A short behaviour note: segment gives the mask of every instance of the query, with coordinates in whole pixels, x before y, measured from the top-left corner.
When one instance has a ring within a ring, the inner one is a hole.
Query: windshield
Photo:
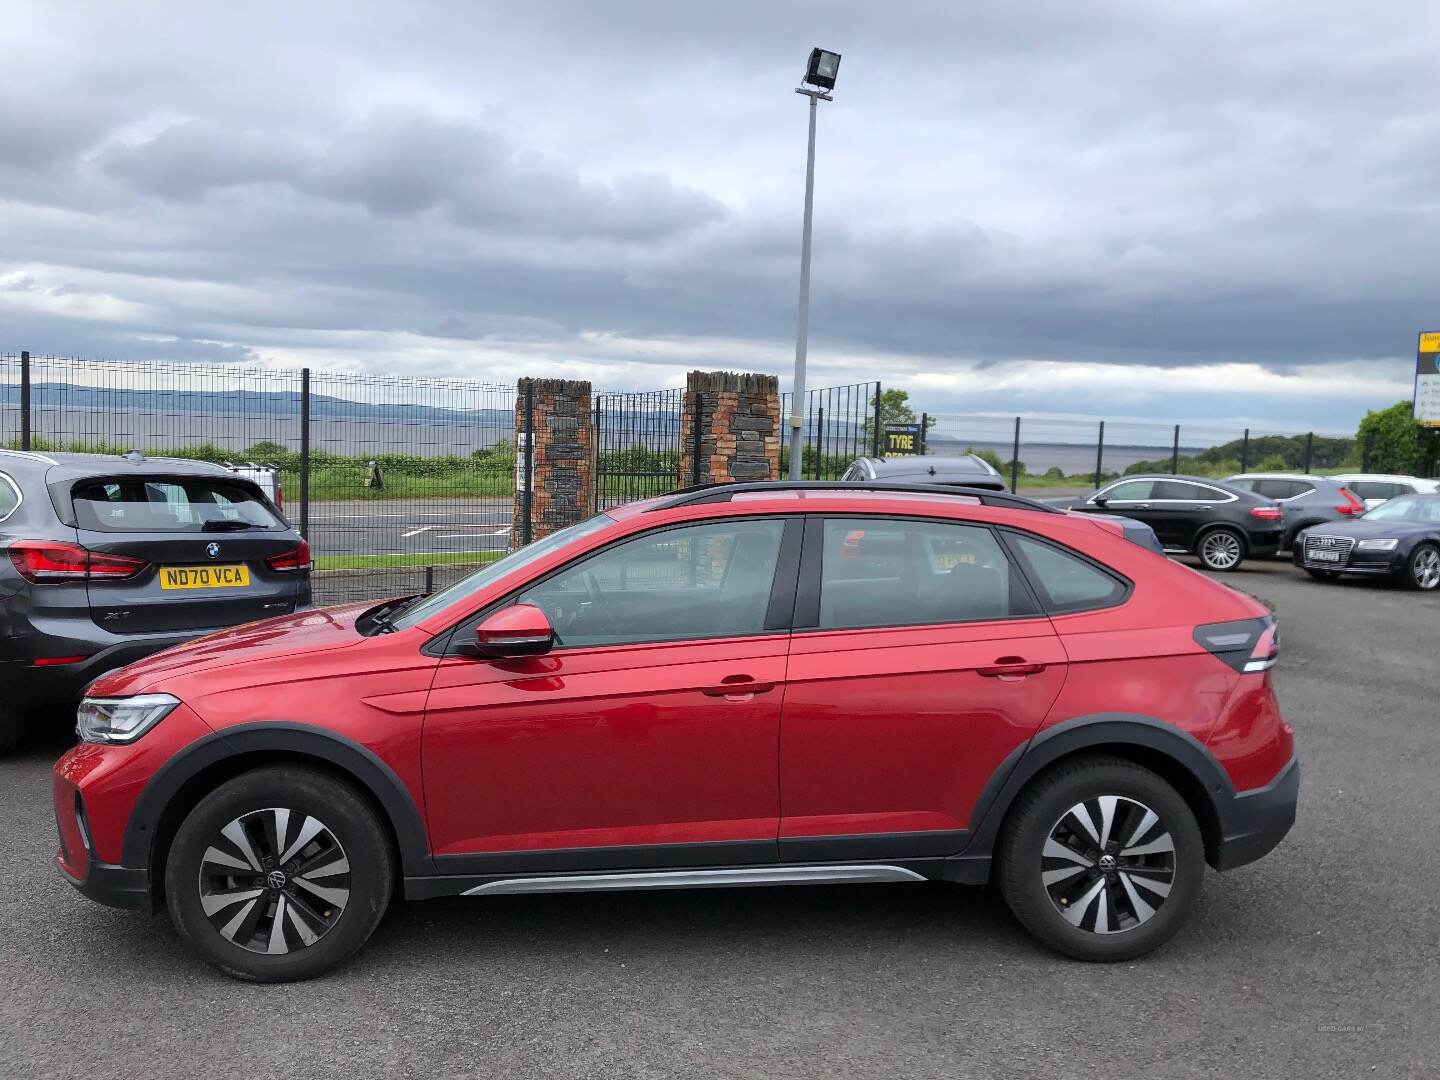
[[[205,477],[119,477],[75,483],[71,495],[77,525],[80,529],[108,532],[171,532],[188,533],[210,531],[283,530],[287,528],[251,488],[226,479]]]
[[[1422,497],[1410,495],[1393,498],[1364,514],[1363,519],[1369,521],[1402,521],[1422,523],[1440,523],[1440,497]]]
[[[471,595],[513,571],[536,561],[577,539],[591,534],[613,524],[615,519],[602,513],[580,523],[559,531],[511,553],[440,590],[415,602],[400,613],[393,621],[394,628],[401,629],[415,624],[432,614]]]

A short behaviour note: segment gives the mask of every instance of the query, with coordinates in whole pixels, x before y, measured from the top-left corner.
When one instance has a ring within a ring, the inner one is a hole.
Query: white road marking
[[[431,524],[426,526],[422,526],[401,534],[401,539],[406,539],[428,531],[436,527]]]

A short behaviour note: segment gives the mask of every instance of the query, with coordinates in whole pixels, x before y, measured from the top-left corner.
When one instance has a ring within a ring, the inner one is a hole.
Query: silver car
[[[1227,478],[1226,483],[1277,501],[1282,508],[1284,528],[1281,546],[1282,553],[1290,551],[1297,533],[1310,526],[1327,522],[1349,521],[1364,513],[1366,504],[1338,479],[1299,473],[1256,473],[1240,474]]]

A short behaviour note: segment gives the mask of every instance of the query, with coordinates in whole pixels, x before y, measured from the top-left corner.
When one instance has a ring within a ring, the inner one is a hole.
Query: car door
[[[1064,650],[993,530],[984,526],[944,520],[855,516],[809,519],[780,738],[781,861],[906,858],[949,854],[962,848],[979,793],[1001,762],[1039,727],[1065,678]]]
[[[1170,548],[1193,549],[1195,536],[1203,525],[1214,520],[1213,510],[1216,504],[1226,498],[1216,490],[1186,481],[1168,480],[1155,480],[1146,519],[1154,529],[1163,546]]]
[[[426,803],[434,853],[453,873],[747,863],[775,860],[779,811],[777,748],[800,525],[774,516],[727,519],[655,530],[611,545],[528,585],[508,600],[544,609],[557,633],[554,648],[544,655],[506,661],[449,655],[439,666],[428,700],[424,737]],[[473,620],[455,629],[457,641],[474,632]]]

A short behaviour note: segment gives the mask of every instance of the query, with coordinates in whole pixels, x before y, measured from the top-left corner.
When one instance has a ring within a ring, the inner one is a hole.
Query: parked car
[[[1007,482],[988,462],[974,453],[954,456],[925,455],[888,458],[860,458],[850,465],[842,476],[845,481],[871,481],[889,483],[933,484],[970,487],[996,491],[1007,491]]]
[[[1440,587],[1440,493],[1396,496],[1366,513],[1362,518],[1348,523],[1319,525],[1305,530],[1296,538],[1295,561],[1317,579],[1330,580],[1347,573],[1387,576],[1415,589],[1429,591]]]
[[[1076,512],[1114,514],[1133,518],[1151,526],[1167,553],[1194,553],[1206,569],[1217,571],[1235,570],[1245,558],[1270,556],[1279,551],[1284,530],[1282,509],[1276,501],[1219,481],[1184,475],[1125,476],[1069,507]]]
[[[1338,474],[1332,478],[1341,482],[1364,501],[1367,509],[1373,509],[1387,500],[1401,495],[1416,494],[1428,494],[1440,492],[1440,481],[1411,476],[1399,475],[1359,473]]]
[[[79,454],[0,451],[0,545],[8,557],[0,560],[0,678],[6,691],[0,707],[0,752],[11,749],[20,738],[27,714],[37,707],[78,703],[86,683],[130,662],[212,630],[292,612],[310,603],[309,547],[254,484],[216,465],[196,461]]]
[[[1272,473],[1249,473],[1226,478],[1226,484],[1278,502],[1282,510],[1284,527],[1281,542],[1281,551],[1288,552],[1292,548],[1295,536],[1304,528],[1330,521],[1346,521],[1363,514],[1366,508],[1364,502],[1337,479],[1306,474]]]
[[[1086,960],[1137,958],[1175,934],[1196,902],[1206,863],[1223,870],[1263,857],[1293,824],[1298,783],[1291,728],[1281,716],[1268,673],[1278,654],[1275,619],[1261,604],[1131,542],[1114,522],[1071,515],[1011,494],[861,488],[847,484],[731,483],[625,505],[539,540],[431,596],[318,610],[229,630],[137,663],[95,684],[78,712],[82,742],[53,771],[59,869],[88,897],[127,908],[167,907],[178,932],[204,960],[243,980],[282,981],[320,975],[365,943],[397,890],[407,898],[826,882],[984,882],[994,876],[1018,919],[1050,947]]]
[[[284,493],[278,470],[274,466],[258,465],[254,463],[232,464],[227,462],[226,467],[236,475],[254,482],[265,496],[280,510],[284,510]]]

